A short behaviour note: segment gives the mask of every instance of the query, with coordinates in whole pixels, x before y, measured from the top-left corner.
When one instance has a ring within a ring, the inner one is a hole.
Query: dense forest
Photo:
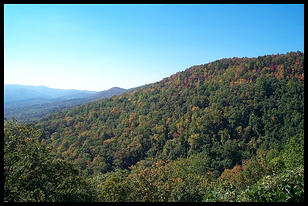
[[[290,52],[285,54],[260,56],[255,58],[226,58],[202,65],[194,66],[160,81],[118,96],[96,101],[65,111],[52,114],[35,123],[27,124],[19,124],[13,121],[5,121],[4,126],[5,157],[4,161],[5,183],[4,201],[177,201],[184,202],[235,201],[239,202],[252,201],[270,202],[275,201],[304,201],[304,52]]]

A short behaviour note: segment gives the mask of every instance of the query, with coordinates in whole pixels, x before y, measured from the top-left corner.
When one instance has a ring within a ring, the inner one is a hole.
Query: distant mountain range
[[[4,85],[4,95],[5,105],[7,104],[11,105],[12,103],[16,103],[22,101],[25,103],[25,101],[30,102],[29,104],[42,103],[47,103],[55,101],[72,99],[79,98],[83,98],[88,97],[97,93],[98,92],[92,91],[84,91],[68,89],[57,89],[51,88],[44,86],[32,86],[13,84],[6,84],[8,85]]]
[[[9,118],[14,117],[21,122],[28,122],[37,120],[53,112],[70,108],[93,101],[98,100],[104,98],[109,98],[115,95],[121,94],[125,92],[133,90],[135,88],[129,89],[115,87],[99,92],[83,90],[63,89],[57,89],[51,88],[44,86],[32,86],[13,84],[4,85],[4,114],[5,118]]]

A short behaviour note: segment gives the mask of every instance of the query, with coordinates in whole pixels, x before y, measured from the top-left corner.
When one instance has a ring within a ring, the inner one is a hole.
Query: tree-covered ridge
[[[304,104],[304,53],[297,52],[284,55],[271,55],[255,58],[236,58],[219,60],[205,65],[195,66],[156,83],[150,85],[146,88],[138,90],[106,100],[97,101],[71,110],[67,112],[52,115],[37,124],[38,128],[43,128],[49,142],[58,150],[58,157],[72,159],[81,163],[82,168],[89,168],[97,162],[103,163],[104,167],[99,167],[101,171],[111,171],[113,167],[127,168],[142,159],[149,158],[169,159],[173,160],[179,157],[186,157],[194,153],[206,150],[209,156],[219,160],[212,162],[212,169],[219,174],[225,168],[229,168],[254,154],[257,148],[268,143],[274,144],[285,140],[303,130]]]
[[[281,183],[282,172],[286,171],[287,176],[294,172],[303,178],[303,160],[292,166],[288,162],[284,152],[292,139],[299,138],[303,142],[304,126],[304,54],[300,52],[291,52],[283,55],[268,55],[255,58],[238,58],[224,59],[203,65],[195,66],[140,89],[121,95],[80,106],[66,112],[61,112],[48,116],[34,126],[43,132],[42,141],[53,148],[57,158],[73,161],[84,173],[87,177],[91,177],[97,186],[102,201],[237,201],[255,201],[261,194],[258,190],[259,186],[254,190],[245,187],[255,185],[267,175]],[[299,195],[292,199],[285,196],[283,201],[301,201],[303,186],[295,180],[287,185],[297,185]],[[292,159],[299,160],[304,153],[300,145],[296,144],[302,153],[293,152]],[[230,196],[223,196],[227,189],[239,192]],[[169,168],[179,172],[167,175]],[[269,201],[276,199],[265,193]],[[238,186],[233,183],[235,179],[242,183]],[[262,153],[264,158],[258,158]],[[285,195],[285,189],[280,193]],[[162,193],[168,196],[162,197]],[[124,186],[134,184],[130,187]],[[114,190],[105,189],[109,187]]]

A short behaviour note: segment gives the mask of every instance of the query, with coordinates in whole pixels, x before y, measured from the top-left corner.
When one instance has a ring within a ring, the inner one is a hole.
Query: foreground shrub
[[[275,175],[270,176],[266,176],[263,178],[250,188],[246,189],[242,194],[238,196],[238,201],[242,201],[265,202],[304,202],[304,167],[299,167],[292,170],[288,170],[285,172]]]

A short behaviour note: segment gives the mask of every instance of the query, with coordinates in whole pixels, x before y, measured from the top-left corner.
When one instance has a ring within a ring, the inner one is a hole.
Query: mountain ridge
[[[305,55],[300,52],[292,52],[282,55],[267,55],[254,58],[231,58],[218,60],[207,64],[193,66],[184,71],[175,74],[162,80],[120,95],[114,96],[107,100],[101,100],[83,105],[62,113],[55,113],[44,118],[36,124],[37,128],[44,128],[42,137],[50,137],[45,140],[57,148],[57,157],[74,160],[82,168],[90,174],[112,171],[116,168],[127,169],[141,161],[148,161],[152,158],[174,160],[178,158],[184,158],[203,151],[209,159],[214,159],[210,168],[215,176],[219,176],[224,169],[228,169],[245,159],[249,159],[260,145],[268,147],[271,141],[285,141],[286,136],[292,136],[303,129],[302,115],[303,111],[302,105],[304,73],[303,60]],[[272,129],[273,120],[283,129],[277,131]],[[293,122],[296,127],[292,127],[277,119]],[[283,99],[292,97],[296,107]],[[292,117],[293,113],[300,115],[298,119]],[[81,153],[81,148],[86,148],[87,153]],[[258,127],[254,122],[260,122]],[[301,98],[295,99],[296,94]],[[97,157],[102,160],[96,162]]]
[[[48,114],[59,110],[72,108],[73,107],[103,98],[110,98],[111,96],[121,94],[129,90],[118,87],[114,87],[107,90],[102,91],[98,92],[85,90],[65,89],[57,89],[51,88],[44,86],[35,86],[11,84],[12,85],[5,85],[4,110],[5,118],[9,118],[14,117],[21,122],[31,121],[35,121]],[[13,96],[17,100],[13,101],[6,101],[9,96]],[[18,99],[18,94],[24,94],[25,98],[19,97]],[[12,87],[16,89],[17,87],[17,92],[12,91]],[[47,93],[51,91],[52,95]]]

